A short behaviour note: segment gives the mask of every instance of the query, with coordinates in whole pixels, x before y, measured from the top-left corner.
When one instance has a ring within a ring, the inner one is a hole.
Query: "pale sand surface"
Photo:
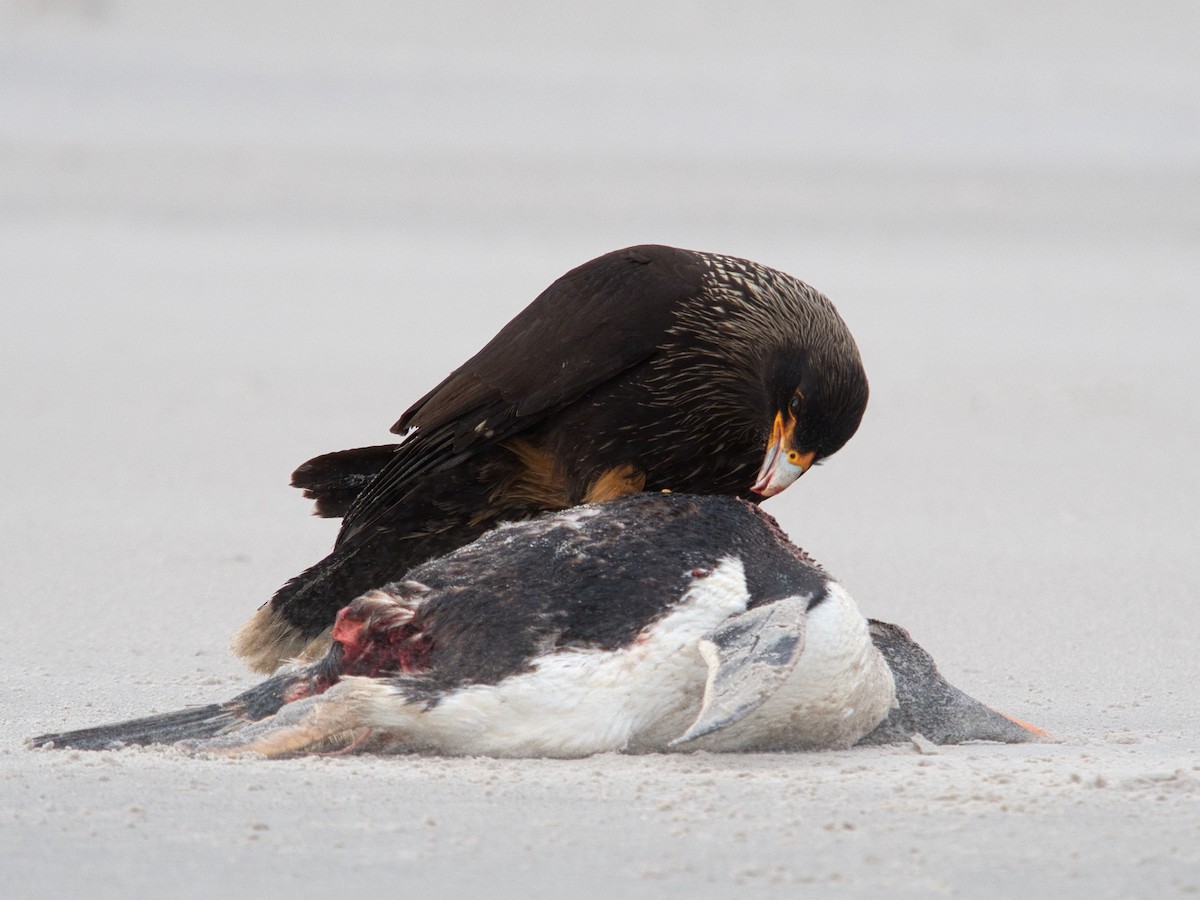
[[[184,15],[181,3],[0,2],[0,615],[0,871],[3,897],[259,896],[724,897],[1165,897],[1200,893],[1199,517],[1200,33],[1195,3],[955,5],[680,8],[421,5],[209,2]],[[805,278],[832,296],[859,338],[874,390],[866,421],[847,449],[766,507],[847,585],[867,613],[905,624],[964,690],[1062,737],[1057,745],[951,747],[926,757],[909,746],[806,755],[602,757],[573,762],[354,758],[211,762],[157,750],[91,754],[25,751],[25,736],[225,698],[255,681],[227,651],[228,636],[282,581],[324,554],[334,534],[285,483],[292,467],[317,452],[380,441],[398,414],[564,270],[599,253],[646,240],[747,255]]]

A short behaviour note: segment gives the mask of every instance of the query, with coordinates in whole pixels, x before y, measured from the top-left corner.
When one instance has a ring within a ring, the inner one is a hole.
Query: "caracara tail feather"
[[[326,518],[339,518],[344,516],[357,498],[376,478],[396,453],[400,444],[387,444],[327,453],[307,461],[297,468],[292,476],[292,485],[303,490],[305,497],[314,500],[314,514]]]

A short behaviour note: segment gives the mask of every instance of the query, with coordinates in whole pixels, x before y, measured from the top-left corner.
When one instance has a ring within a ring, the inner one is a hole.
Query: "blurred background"
[[[286,483],[293,467],[318,452],[383,441],[397,416],[565,270],[616,247],[651,241],[750,257],[805,279],[832,297],[858,338],[872,382],[872,404],[857,438],[768,507],[795,538],[841,577],[868,613],[905,624],[970,691],[1053,729],[1179,731],[1183,718],[1177,688],[1197,639],[1198,377],[1195,344],[1200,325],[1200,7],[1195,3],[467,3],[12,0],[0,3],[0,391],[1,593],[19,639],[7,664],[124,713],[196,698],[194,680],[247,678],[224,649],[230,634],[280,583],[327,552],[336,524],[306,519],[307,505]],[[43,655],[41,629],[18,612],[53,597],[66,626],[52,640],[75,660],[69,673]],[[90,679],[113,632],[126,636],[116,678],[144,685],[132,694]]]

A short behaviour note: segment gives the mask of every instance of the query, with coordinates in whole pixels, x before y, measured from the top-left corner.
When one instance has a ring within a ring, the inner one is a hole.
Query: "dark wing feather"
[[[616,251],[590,261],[559,278],[499,332],[484,348],[403,414],[392,430],[400,434],[411,428],[430,428],[460,420],[459,441],[476,440],[477,410],[501,400],[506,412],[521,421],[562,407],[651,355],[672,323],[677,304],[698,293],[704,270],[696,253],[650,244]]]
[[[652,355],[674,321],[676,306],[699,292],[704,269],[695,253],[649,244],[616,251],[586,263],[559,278],[497,334],[485,347],[404,413],[392,430],[398,434],[414,429],[381,472],[348,511],[338,543],[342,547],[386,518],[424,478],[461,463],[480,449],[521,433]]]
[[[399,447],[390,462],[370,484],[359,495],[346,513],[335,546],[341,548],[354,545],[356,537],[369,535],[372,526],[387,518],[389,513],[404,502],[410,491],[424,479],[440,470],[451,468],[472,454],[454,452],[454,435],[452,427],[444,426],[433,430],[415,433]]]

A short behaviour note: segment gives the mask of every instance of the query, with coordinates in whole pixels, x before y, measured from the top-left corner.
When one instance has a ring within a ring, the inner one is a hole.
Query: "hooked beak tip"
[[[802,457],[795,462],[788,459],[786,454],[775,452],[769,454],[755,481],[750,490],[766,498],[776,495],[784,490],[804,474],[811,466],[812,456]]]
[[[815,460],[816,451],[801,451],[790,444],[793,437],[789,431],[795,426],[793,420],[785,423],[782,414],[777,412],[760,469],[750,490],[767,499],[781,492],[808,470]]]

